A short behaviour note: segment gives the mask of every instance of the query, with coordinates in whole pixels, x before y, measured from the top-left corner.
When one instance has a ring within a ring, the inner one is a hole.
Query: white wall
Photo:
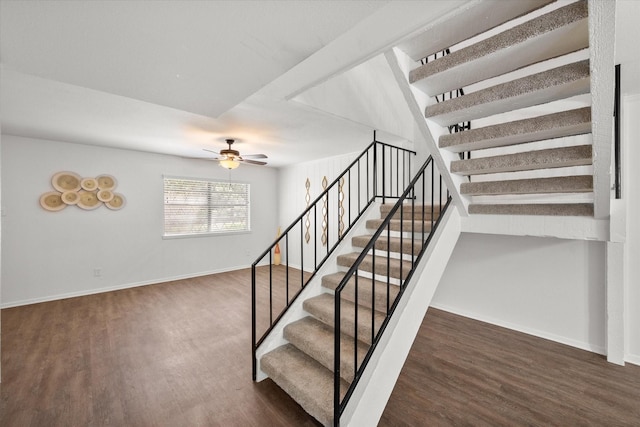
[[[627,233],[625,265],[626,301],[625,311],[626,315],[626,360],[633,363],[640,365],[640,262],[640,201],[640,170],[635,163],[635,159],[640,159],[640,148],[638,144],[640,140],[640,95],[623,97],[622,113],[623,125],[622,139],[623,177],[622,183],[623,197],[626,201],[627,211]]]
[[[543,238],[498,236],[462,234],[434,300],[434,304],[465,315],[579,347],[603,353],[605,348],[605,280],[606,258],[604,242],[575,241]],[[637,77],[640,67],[640,58],[637,47],[637,18],[640,11],[640,2],[633,0],[618,0],[616,10],[616,63],[622,63],[622,92],[625,96],[622,108],[623,129],[623,198],[627,207],[627,223],[625,271],[626,360],[640,365],[640,266],[637,261],[640,257],[640,199],[638,190],[640,171],[631,161],[640,157],[637,141],[640,137],[640,88],[640,81]],[[501,268],[504,274],[494,274]]]
[[[280,206],[279,213],[279,220],[283,231],[307,208],[305,197],[306,193],[305,182],[309,178],[310,188],[309,192],[311,204],[323,191],[322,183],[323,177],[327,177],[328,186],[332,183],[360,153],[330,157],[310,162],[301,163],[281,168],[278,181]],[[303,245],[304,257],[304,262],[303,266],[305,270],[313,270],[314,260],[314,246],[318,254],[326,254],[327,247],[323,245],[320,239],[322,230],[322,211],[320,206],[317,210],[317,237],[314,241],[314,215],[311,213],[309,230],[311,237],[310,242]],[[335,191],[330,195],[328,216],[330,220],[329,224],[331,237],[330,244],[336,240],[337,197]],[[295,227],[293,231],[295,238],[291,243],[290,260],[292,266],[300,267],[299,244],[300,227]],[[345,227],[349,225],[345,216]],[[307,228],[303,226],[303,234]]]
[[[0,242],[2,241],[2,219],[3,215],[2,202],[2,167],[2,136],[0,131]],[[0,308],[2,307],[2,248],[0,243]],[[1,344],[2,340],[1,315],[0,316],[0,360],[2,359]],[[1,362],[0,365],[0,384],[2,379],[1,372]]]
[[[395,82],[392,72],[383,55],[379,55],[326,81],[296,96],[293,100],[308,106],[349,120],[388,133],[387,138],[396,135],[408,141],[413,140],[413,118],[403,97]]]
[[[2,261],[2,303],[4,307],[186,277],[247,267],[273,239],[277,224],[277,169],[244,165],[230,173],[210,161],[182,159],[176,157],[3,135],[2,148],[2,206],[3,210]],[[163,174],[191,177],[230,179],[251,183],[251,232],[243,234],[163,240]],[[82,176],[94,176],[105,173],[115,176],[118,181],[117,191],[126,196],[127,204],[121,211],[111,211],[104,207],[86,212],[72,205],[59,212],[47,212],[39,206],[39,195],[52,189],[50,182],[53,173],[65,170],[73,171]],[[96,268],[102,269],[102,277],[93,277]]]
[[[637,48],[638,38],[638,16],[640,16],[640,2],[633,0],[618,0],[616,4],[616,63],[621,64],[621,80],[622,104],[621,108],[622,130],[622,202],[626,204],[626,236],[624,268],[625,296],[625,333],[626,351],[625,360],[640,365],[640,266],[637,262],[640,258],[640,225],[638,221],[640,217],[640,198],[638,190],[640,183],[640,171],[634,161],[640,157],[638,143],[640,136],[640,79],[640,54]]]
[[[432,306],[477,319],[600,353],[605,351],[605,242],[565,240],[550,238],[503,236],[464,233],[459,240],[432,302]]]
[[[306,193],[305,182],[309,178],[310,186],[310,204],[323,192],[322,180],[326,175],[328,186],[362,153],[358,152],[345,155],[330,157],[314,161],[296,164],[281,168],[279,177],[280,221],[283,231],[306,209]],[[364,209],[373,193],[373,154],[370,154],[368,160],[370,168],[367,175],[367,156],[362,157],[360,164],[360,180],[358,180],[358,167],[354,166],[349,174],[344,175],[343,192],[344,198],[342,203],[344,210],[343,218],[344,230],[348,228],[350,219],[353,223],[359,215],[359,209]],[[385,149],[386,173],[391,170],[392,184],[386,187],[386,194],[401,194],[412,178],[408,173],[415,174],[420,165],[414,155],[408,155],[405,172],[401,154],[399,161],[396,154],[390,154],[390,149]],[[311,240],[303,245],[305,270],[313,270],[314,262],[314,251],[316,249],[318,262],[326,253],[328,247],[321,242],[322,224],[322,202],[317,209],[316,225],[317,238],[314,242],[314,212],[312,211],[309,217]],[[329,191],[327,215],[329,248],[337,242],[339,190],[335,187]],[[296,225],[292,231],[296,243],[291,243],[290,260],[293,266],[300,267],[299,246],[300,226]],[[425,197],[430,200],[430,174],[427,175]],[[378,171],[378,193],[381,193],[382,173]],[[422,192],[419,188],[416,192],[418,199],[422,197]],[[306,215],[303,224],[303,236],[306,231]],[[378,163],[382,164],[380,150],[378,149]],[[437,183],[436,183],[435,199],[439,197]],[[396,201],[398,199],[387,199],[387,203]],[[376,211],[370,214],[376,217]]]

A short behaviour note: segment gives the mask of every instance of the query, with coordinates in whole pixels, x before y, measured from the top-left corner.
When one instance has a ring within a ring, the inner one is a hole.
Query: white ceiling
[[[415,29],[417,24],[407,18],[426,8],[422,2],[352,1],[45,1],[0,1],[1,119],[2,132],[8,134],[192,157],[206,157],[201,148],[222,149],[224,138],[238,138],[237,149],[246,154],[262,152],[269,156],[269,166],[279,166],[329,155],[359,151],[371,141],[371,127],[302,106],[284,99],[363,61],[389,47],[389,42]],[[442,14],[465,0],[455,0],[430,9]],[[380,30],[380,23],[395,17],[407,24]]]
[[[1,46],[2,62],[17,70],[45,78],[140,100],[210,117],[217,117],[336,38],[367,16],[384,5],[383,1],[332,2],[324,1],[50,1],[2,1]]]
[[[469,0],[395,1],[370,0],[222,1],[168,0],[164,1],[36,0],[24,1],[0,0],[0,114],[2,133],[7,134],[192,157],[206,157],[202,148],[224,149],[223,139],[231,137],[240,140],[236,148],[245,154],[266,153],[270,167],[362,150],[371,140],[372,125],[336,111],[348,111],[348,104],[324,109],[333,115],[288,100],[375,56],[464,4]],[[619,2],[619,17],[623,5],[637,7],[638,1]],[[637,31],[636,26],[626,25],[628,36]],[[392,142],[396,135],[382,133],[382,138]]]
[[[0,3],[1,112],[2,133],[186,156],[204,156],[203,147],[223,149],[222,139],[229,137],[240,139],[237,148],[245,153],[263,152],[269,155],[272,167],[297,161],[295,154],[313,158],[319,154],[318,144],[303,144],[306,138],[320,142],[335,139],[351,139],[353,151],[364,145],[362,134],[370,135],[370,128],[297,108],[294,104],[278,99],[246,100],[266,85],[309,57],[387,3],[383,1],[162,1],[4,1]],[[292,143],[305,147],[292,150]]]

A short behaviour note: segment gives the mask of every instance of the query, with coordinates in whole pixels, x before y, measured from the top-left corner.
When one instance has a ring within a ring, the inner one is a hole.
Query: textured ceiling
[[[124,1],[0,0],[0,115],[3,134],[152,152],[188,157],[204,157],[203,148],[222,150],[224,138],[236,138],[241,153],[266,153],[270,166],[282,166],[294,162],[359,151],[369,143],[375,125],[289,101],[293,97],[383,52],[401,38],[466,2],[462,0],[430,1],[233,1]],[[367,93],[360,99],[342,99],[336,110],[347,111],[365,102]],[[391,142],[398,136],[384,129],[378,133]]]
[[[4,1],[1,6],[0,47],[2,63],[18,71],[48,79],[136,99],[210,117],[217,117],[339,36],[386,3],[370,1],[52,1]]]

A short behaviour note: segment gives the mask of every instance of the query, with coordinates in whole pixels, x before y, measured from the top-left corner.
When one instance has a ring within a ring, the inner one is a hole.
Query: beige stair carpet
[[[579,146],[556,148],[512,154],[465,160],[455,161],[451,163],[451,172],[456,174],[467,175],[485,174],[565,167],[590,165],[592,162],[592,145],[581,145]]]
[[[566,111],[515,121],[488,126],[455,133],[442,135],[439,139],[439,146],[453,152],[460,152],[500,147],[563,137],[586,134],[591,132],[591,107],[585,107],[577,109]]]

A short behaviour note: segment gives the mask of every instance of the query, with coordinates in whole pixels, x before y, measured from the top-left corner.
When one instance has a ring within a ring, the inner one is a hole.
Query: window
[[[219,233],[250,231],[249,212],[249,184],[191,179],[164,177],[164,236],[197,235]]]

